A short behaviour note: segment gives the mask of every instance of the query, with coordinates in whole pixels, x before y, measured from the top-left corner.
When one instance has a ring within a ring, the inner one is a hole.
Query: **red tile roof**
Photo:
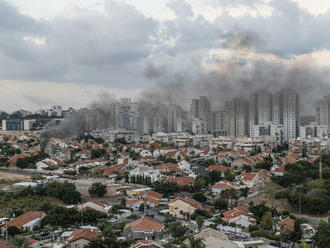
[[[193,185],[195,181],[195,179],[191,177],[174,177],[176,178],[172,178],[168,180],[167,181],[167,182],[176,183],[181,186],[189,185]]]
[[[257,173],[242,173],[242,179],[248,181],[252,181],[257,175]]]
[[[161,232],[164,227],[164,225],[152,220],[152,219],[148,217],[144,217],[139,219],[125,225],[125,229],[127,228],[131,228],[133,231],[138,232]]]
[[[150,196],[157,199],[160,199],[164,196],[163,195],[157,192],[150,190],[151,191],[147,191],[145,194],[145,195]]]
[[[170,204],[179,200],[184,202],[190,205],[196,209],[205,210],[207,209],[203,208],[202,204],[196,201],[186,197],[187,198],[180,197],[176,197],[176,198],[170,201],[169,204]]]
[[[283,233],[293,232],[294,230],[295,221],[289,217],[279,222],[278,221],[278,225],[280,226],[280,231]]]
[[[16,164],[18,159],[23,158],[29,157],[29,155],[25,154],[16,154],[12,156],[9,160],[10,164]]]
[[[42,217],[45,213],[42,211],[29,211],[11,220],[7,223],[7,226],[15,226],[19,228],[33,220],[38,218],[42,218]]]
[[[71,235],[68,239],[69,242],[72,242],[77,240],[82,239],[90,240],[98,238],[101,234],[100,230],[96,229],[76,229]]]
[[[230,170],[230,168],[228,167],[226,167],[222,165],[210,165],[207,169],[211,171],[217,170],[219,171],[223,171]]]

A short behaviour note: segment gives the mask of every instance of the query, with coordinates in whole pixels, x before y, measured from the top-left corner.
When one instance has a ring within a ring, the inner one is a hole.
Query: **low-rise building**
[[[152,218],[148,217],[143,217],[125,225],[124,230],[124,236],[127,237],[135,239],[157,240],[164,238],[165,226],[153,220]]]
[[[173,216],[177,218],[184,219],[189,219],[190,217],[197,209],[202,210],[209,211],[209,209],[204,208],[201,203],[186,197],[185,198],[181,197],[176,197],[176,198],[170,201],[168,205],[169,207],[169,213]]]
[[[45,212],[41,211],[29,211],[17,217],[12,219],[7,223],[7,227],[12,226],[14,226],[20,229],[22,232],[29,231],[29,232],[34,230],[40,223],[43,217],[46,215]]]
[[[223,212],[223,220],[228,223],[233,223],[239,226],[246,228],[250,225],[254,224],[256,223],[256,219],[254,217],[252,213],[250,213],[248,209],[244,207],[240,206],[231,209],[227,211]]]
[[[76,229],[76,230],[72,232],[71,236],[68,238],[67,243],[67,247],[70,248],[83,248],[90,243],[91,240],[97,238],[102,235],[99,229],[90,228],[84,228],[82,229]]]

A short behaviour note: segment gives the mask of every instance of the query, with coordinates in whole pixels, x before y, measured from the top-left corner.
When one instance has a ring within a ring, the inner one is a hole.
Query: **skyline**
[[[200,90],[196,85],[213,83],[209,75],[220,72],[224,68],[240,65],[241,79],[260,70],[269,71],[274,74],[279,70],[286,76],[296,69],[309,72],[299,78],[294,88],[302,93],[302,98],[309,102],[316,101],[329,86],[330,51],[328,46],[330,37],[324,30],[330,18],[329,4],[320,1],[321,8],[315,11],[316,6],[305,1],[263,1],[218,1],[204,0],[187,1],[179,0],[165,1],[149,4],[136,0],[125,3],[121,1],[78,1],[58,1],[46,5],[37,0],[19,1],[0,1],[3,23],[0,29],[2,37],[0,80],[2,87],[0,98],[1,109],[8,111],[24,108],[37,110],[45,105],[85,106],[98,99],[100,94],[106,92],[122,97],[143,95],[151,89],[171,87],[171,83],[183,84],[185,88],[194,88],[187,98],[195,97]],[[276,89],[281,89],[288,79],[281,79]],[[263,84],[258,77],[256,81],[263,88],[268,88],[268,83]],[[229,81],[223,83],[230,85],[237,82]],[[234,91],[230,97],[234,97],[238,93]],[[282,30],[282,25],[286,25],[287,30]],[[115,23],[122,23],[119,29]],[[277,83],[269,82],[272,87]]]

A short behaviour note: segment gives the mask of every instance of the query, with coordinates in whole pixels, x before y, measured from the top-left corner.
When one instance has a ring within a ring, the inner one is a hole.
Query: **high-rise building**
[[[200,96],[200,98],[198,99],[192,99],[192,102],[190,106],[190,111],[192,115],[192,117],[206,120],[211,110],[211,105],[209,99],[205,96]]]
[[[249,102],[238,98],[236,98],[229,102],[226,102],[225,106],[225,110],[227,114],[228,126],[228,132],[229,136],[239,137],[248,136],[249,134]]]
[[[251,125],[262,125],[270,121],[272,121],[272,94],[266,91],[262,90],[251,94],[250,99],[250,117]]]
[[[208,130],[216,136],[227,136],[228,134],[227,130],[228,124],[228,116],[226,112],[227,111],[213,111],[209,114],[208,123]]]
[[[330,129],[330,95],[328,96],[326,96],[322,99],[317,101],[316,106],[316,121],[318,125],[323,126],[327,126],[329,131]]]
[[[273,123],[278,125],[283,124],[283,96],[281,92],[281,91],[277,92],[273,95],[273,119],[272,117]]]
[[[280,94],[281,94],[282,102],[282,112],[283,120],[284,136],[284,140],[286,141],[290,141],[296,139],[299,135],[300,112],[300,95],[294,90],[282,90]]]
[[[120,104],[120,128],[128,130],[137,130],[138,128],[138,118],[139,116],[138,107],[137,103],[133,102],[131,98],[122,98]]]
[[[183,112],[180,106],[172,104],[169,106],[168,113],[168,132],[182,132],[182,116]]]

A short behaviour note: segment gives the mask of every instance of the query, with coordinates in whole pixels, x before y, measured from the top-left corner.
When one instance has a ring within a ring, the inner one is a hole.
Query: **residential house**
[[[189,219],[190,217],[197,209],[202,210],[209,211],[209,209],[204,208],[201,203],[186,197],[185,198],[181,197],[176,197],[176,198],[170,201],[168,205],[169,207],[169,213],[173,216],[177,218],[184,219]]]
[[[29,157],[29,155],[22,153],[20,154],[16,154],[9,158],[9,164],[12,165],[16,165],[16,164],[19,158],[20,159]]]
[[[271,174],[275,176],[284,176],[285,171],[285,167],[281,165],[276,165],[272,167],[271,170]]]
[[[125,225],[123,233],[125,237],[127,237],[135,239],[158,240],[163,238],[165,229],[164,225],[161,224],[153,220],[152,218],[148,217],[143,217]]]
[[[196,180],[192,177],[173,177],[175,178],[168,179],[167,182],[179,184],[177,185],[181,186],[190,186],[194,185],[195,181]]]
[[[163,248],[163,246],[162,245],[157,243],[153,241],[147,240],[140,240],[130,246],[129,248]]]
[[[281,234],[288,234],[292,232],[294,232],[294,230],[295,220],[292,219],[288,217],[283,220],[278,222],[277,224],[277,228]]]
[[[200,232],[199,233],[194,235],[195,240],[196,239],[199,238],[203,239],[203,241],[206,247],[209,248],[239,248],[239,246],[235,243],[229,240],[228,236],[223,233],[220,232],[211,228],[208,228],[204,229]]]
[[[259,177],[258,173],[245,173],[245,172],[241,174],[241,182],[248,187],[251,188],[257,185],[259,181]]]
[[[211,186],[212,193],[215,194],[219,194],[223,191],[232,189],[237,190],[239,189],[239,186],[235,183],[227,180],[223,180],[223,181],[218,182]]]
[[[126,200],[126,202],[125,203],[127,208],[131,208],[135,211],[138,211],[141,205],[144,204],[144,200],[142,199],[138,199],[134,198],[136,199],[130,199]]]
[[[74,230],[69,238],[68,237],[67,243],[67,247],[70,248],[83,248],[90,243],[91,239],[95,239],[102,235],[101,234],[100,230],[91,228],[92,229],[86,228],[87,229],[83,228],[84,229],[78,229]]]
[[[252,213],[250,213],[248,209],[244,207],[240,206],[231,209],[227,211],[223,212],[223,220],[228,223],[234,223],[239,226],[246,228],[250,225],[254,224],[256,223],[256,219],[254,217]]]
[[[78,152],[75,154],[75,157],[80,159],[87,160],[91,159],[91,151],[87,150],[83,150]]]
[[[185,160],[182,160],[182,161],[178,163],[180,169],[186,172],[189,172],[191,167],[191,164]]]
[[[29,211],[17,217],[10,220],[7,224],[8,228],[10,226],[14,226],[18,228],[23,232],[27,231],[30,232],[34,230],[40,223],[42,219],[46,215],[45,212],[41,211]]]
[[[231,170],[231,169],[232,168],[221,165],[211,165],[207,168],[210,172],[213,171],[220,171],[221,173],[221,177],[224,177],[225,176],[225,172]]]
[[[151,181],[153,182],[158,180],[160,175],[160,174],[159,170],[155,169],[154,169],[151,167],[140,165],[137,166],[137,167],[129,171],[129,177],[136,176],[141,176],[147,178],[145,177],[150,177]]]
[[[177,172],[181,171],[181,170],[178,164],[168,163],[163,163],[165,164],[161,164],[156,167],[159,171],[163,173],[170,172]]]
[[[94,210],[103,213],[108,214],[109,210],[111,207],[112,206],[96,201],[88,201],[83,203],[75,205],[74,208],[75,208],[79,211],[82,212],[88,209]]]

